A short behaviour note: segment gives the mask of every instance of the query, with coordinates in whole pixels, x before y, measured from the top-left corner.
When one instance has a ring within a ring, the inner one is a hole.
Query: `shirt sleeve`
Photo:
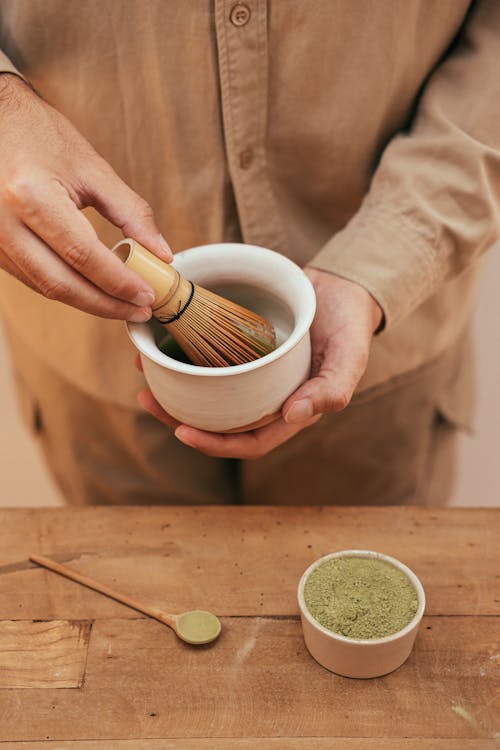
[[[21,74],[5,54],[0,50],[0,73],[11,73],[23,78],[22,74]]]
[[[429,79],[424,89],[410,130],[394,137],[384,150],[367,195],[351,221],[324,246],[308,265],[335,273],[364,286],[382,307],[385,317],[385,327],[389,328],[408,315],[447,281],[460,273],[494,243],[499,234],[500,218],[500,0],[483,0],[472,12],[457,44]]]

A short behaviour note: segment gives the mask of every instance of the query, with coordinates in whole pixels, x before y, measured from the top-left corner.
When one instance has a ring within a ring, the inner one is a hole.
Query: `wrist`
[[[364,300],[365,306],[365,314],[370,332],[373,336],[383,330],[385,319],[383,311],[376,299],[367,289],[360,284],[346,280],[346,283],[353,284],[356,288],[359,298]]]
[[[306,266],[304,270],[317,290],[327,287],[327,293],[331,294],[334,290],[343,297],[348,296],[351,300],[356,299],[360,311],[364,310],[363,314],[371,333],[375,335],[384,329],[385,321],[385,317],[381,307],[373,295],[363,286],[357,282],[342,277],[333,272],[311,266]]]
[[[17,74],[9,71],[0,72],[0,101],[8,101],[12,98],[15,99],[18,95],[28,91],[35,93],[33,88],[27,81]]]

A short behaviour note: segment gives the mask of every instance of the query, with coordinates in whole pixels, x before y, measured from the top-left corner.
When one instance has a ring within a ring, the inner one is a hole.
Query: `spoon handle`
[[[151,606],[145,604],[134,598],[113,589],[99,582],[92,579],[46,557],[34,554],[36,555],[30,555],[30,560],[57,573],[103,594],[142,613],[152,617],[173,628],[176,629],[176,625],[177,617],[166,613]]]

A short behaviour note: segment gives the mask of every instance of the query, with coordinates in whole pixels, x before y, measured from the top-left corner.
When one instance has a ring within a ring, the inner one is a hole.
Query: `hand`
[[[79,209],[92,206],[127,235],[135,238],[167,262],[172,259],[171,251],[155,225],[151,208],[121,180],[106,162],[63,116],[41,99],[17,76],[3,73],[0,77],[0,267],[44,296],[103,317],[143,321],[150,317],[154,295],[148,284],[131,271],[100,242],[93,228]]]
[[[323,414],[341,411],[350,401],[355,388],[366,368],[373,334],[381,324],[382,310],[371,295],[360,285],[324,271],[308,268],[305,272],[314,284],[317,300],[317,312],[311,328],[312,362],[310,378],[289,397],[283,406],[280,419],[265,427],[241,434],[219,434],[202,431],[178,423],[160,407],[149,390],[142,391],[138,397],[139,403],[162,422],[175,430],[176,437],[182,442],[210,456],[249,459],[260,458],[304,429],[318,421]],[[136,364],[140,366],[138,358]]]

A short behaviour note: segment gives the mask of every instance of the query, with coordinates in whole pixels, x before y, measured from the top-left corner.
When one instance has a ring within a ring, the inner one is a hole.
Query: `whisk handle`
[[[164,322],[178,314],[189,301],[192,291],[191,283],[182,278],[178,271],[169,264],[163,261],[145,248],[135,240],[128,238],[118,243],[112,248],[112,252],[116,254],[128,267],[149,283],[155,293],[155,300],[152,307],[154,316]]]

